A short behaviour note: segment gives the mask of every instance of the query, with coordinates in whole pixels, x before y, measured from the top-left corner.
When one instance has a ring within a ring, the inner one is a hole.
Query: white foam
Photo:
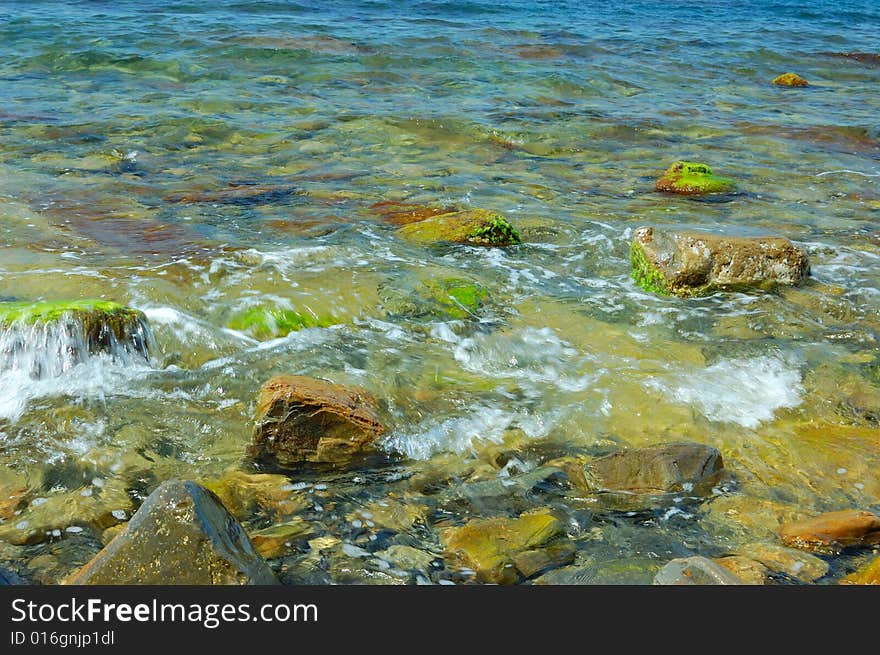
[[[553,384],[564,391],[580,391],[586,389],[592,380],[589,375],[573,376],[567,373],[580,367],[581,354],[569,344],[561,339],[549,328],[530,328],[512,334],[506,333],[484,334],[462,340],[454,352],[454,357],[464,369],[479,374],[499,378],[514,378],[527,382],[540,382]]]
[[[747,428],[754,429],[764,422],[772,420],[778,409],[796,407],[801,404],[804,391],[799,368],[795,363],[776,356],[758,356],[760,357],[724,359],[700,371],[689,372],[668,383],[654,380],[647,385],[661,390],[674,400],[694,406],[711,421],[735,423]]]

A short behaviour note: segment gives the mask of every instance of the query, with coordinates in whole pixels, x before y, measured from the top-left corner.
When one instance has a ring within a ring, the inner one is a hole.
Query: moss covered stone
[[[270,307],[255,307],[233,317],[226,326],[230,328],[245,332],[258,339],[267,339],[285,336],[292,332],[307,328],[326,327],[333,325],[337,322],[327,317],[320,317],[310,312],[300,312],[290,309],[285,309]]]
[[[397,230],[397,234],[403,238],[420,244],[443,243],[454,243],[490,247],[503,247],[522,243],[520,235],[513,225],[502,215],[488,210],[474,209],[437,215],[403,226]]]
[[[802,77],[794,73],[786,73],[778,76],[772,80],[773,84],[781,86],[794,87],[805,87],[809,85],[808,81]]]
[[[714,175],[711,169],[706,164],[684,161],[678,161],[669,167],[663,176],[656,183],[655,187],[657,191],[687,195],[694,195],[731,192],[736,189],[733,180]]]
[[[809,261],[806,252],[786,239],[777,237],[732,237],[702,233],[667,231],[644,227],[635,230],[630,252],[633,278],[640,286],[652,292],[683,297],[699,296],[719,291],[731,291],[766,288],[781,284],[799,284],[809,273]]]
[[[145,315],[138,310],[111,301],[87,299],[74,301],[44,301],[32,303],[22,302],[0,302],[0,329],[7,329],[71,323],[77,327],[90,353],[113,352],[118,345],[147,357],[152,336]]]

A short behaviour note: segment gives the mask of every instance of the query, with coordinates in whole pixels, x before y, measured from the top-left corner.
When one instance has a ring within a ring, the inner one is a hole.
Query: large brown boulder
[[[358,454],[371,450],[375,439],[384,432],[385,428],[376,411],[375,400],[363,390],[303,376],[277,376],[265,384],[260,391],[253,441],[248,454],[257,460],[269,460],[281,466],[291,466],[304,462],[341,463]]]
[[[783,525],[779,532],[783,542],[789,546],[821,553],[835,553],[847,547],[870,545],[880,543],[880,518],[870,512],[851,509],[826,513],[815,517]]]
[[[146,500],[130,521],[124,531],[117,536],[85,566],[67,580],[67,584],[90,585],[130,584],[149,585],[276,584],[277,580],[266,563],[255,550],[242,526],[232,517],[214,494],[192,481],[171,480],[160,485]]]
[[[593,460],[585,465],[582,479],[577,481],[590,493],[595,495],[602,505],[620,509],[637,509],[654,507],[668,503],[672,497],[685,496],[701,497],[709,494],[711,489],[719,480],[723,470],[723,460],[720,452],[715,448],[704,444],[683,442],[642,448],[624,449]]]
[[[644,289],[658,293],[685,297],[709,294],[717,291],[772,287],[779,284],[792,285],[800,283],[809,273],[809,261],[806,252],[786,239],[777,237],[734,237],[704,233],[667,231],[643,226],[635,231],[630,252],[634,279]]]

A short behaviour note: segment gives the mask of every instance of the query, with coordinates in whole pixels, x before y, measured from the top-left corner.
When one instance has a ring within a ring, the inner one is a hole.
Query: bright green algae
[[[101,300],[79,300],[77,301],[43,301],[34,303],[20,302],[6,302],[0,303],[0,325],[10,325],[15,323],[32,324],[53,322],[72,315],[79,317],[85,314],[98,314],[108,319],[125,320],[136,318],[143,318],[143,314],[139,311],[114,302]]]
[[[678,161],[667,169],[666,174],[656,183],[656,190],[691,195],[730,192],[736,188],[733,180],[715,175],[710,167],[702,163],[683,161]]]
[[[245,332],[258,339],[267,339],[285,336],[292,332],[307,328],[328,327],[339,322],[327,317],[319,317],[310,313],[302,313],[294,310],[265,307],[255,307],[242,314],[236,316],[227,324],[229,328]]]
[[[662,273],[648,262],[641,247],[638,243],[633,242],[630,249],[630,259],[632,267],[632,275],[634,280],[643,288],[648,291],[665,295],[672,295],[672,291],[668,283]]]

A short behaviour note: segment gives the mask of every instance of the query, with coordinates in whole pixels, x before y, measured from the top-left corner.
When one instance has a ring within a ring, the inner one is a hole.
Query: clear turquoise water
[[[350,527],[351,507],[393,494],[409,494],[450,521],[520,510],[500,501],[464,511],[407,483],[407,475],[436,469],[448,486],[508,474],[487,463],[499,447],[528,469],[556,457],[687,438],[718,445],[740,481],[737,495],[810,511],[877,505],[877,340],[880,335],[880,193],[879,8],[873,2],[681,3],[674,2],[310,3],[222,2],[0,3],[0,298],[21,300],[106,297],[144,309],[152,323],[160,349],[151,368],[131,371],[98,361],[62,379],[28,382],[0,374],[0,483],[32,489],[32,497],[78,495],[102,479],[120,487],[127,512],[161,480],[174,475],[203,479],[240,464],[258,387],[273,373],[295,372],[366,386],[384,400],[393,431],[385,445],[402,480],[388,481],[388,466],[346,474],[328,491],[338,510],[309,510],[318,532],[361,544],[369,536]],[[767,295],[721,295],[687,302],[653,297],[630,281],[627,254],[631,229],[648,223],[742,234],[780,234],[808,247],[814,268],[810,285]],[[385,200],[491,208],[522,226],[528,244],[507,251],[415,247],[400,241],[369,205]],[[419,279],[434,275],[471,277],[491,293],[480,322],[402,317],[387,311],[386,289],[406,293]],[[704,509],[690,519],[607,536],[632,555],[719,551],[766,536],[747,527],[719,531]],[[658,196],[652,182],[673,160],[700,160],[738,182],[740,193],[719,202]],[[331,316],[339,325],[295,332],[285,339],[261,342],[227,328],[233,316],[265,302]],[[87,525],[86,536],[53,538],[13,555],[24,566],[49,548],[68,567],[97,543],[101,531],[71,511],[54,523]],[[812,82],[807,89],[783,89],[768,82],[791,70]],[[230,185],[263,185],[262,196],[229,196]],[[439,523],[430,521],[413,543],[434,544]],[[556,501],[563,512],[579,512],[575,493]],[[601,561],[618,557],[610,546],[594,555]]]

